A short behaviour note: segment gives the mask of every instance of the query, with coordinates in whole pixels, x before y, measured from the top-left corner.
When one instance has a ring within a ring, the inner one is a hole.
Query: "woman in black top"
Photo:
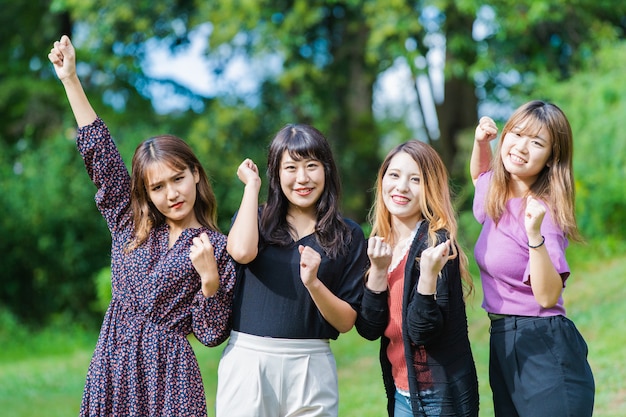
[[[261,181],[256,165],[249,159],[244,160],[238,170],[238,176],[245,186],[241,204],[228,237],[227,249],[238,264],[239,278],[235,296],[233,316],[233,331],[220,363],[216,407],[218,417],[231,417],[304,415],[309,416],[336,416],[338,412],[338,388],[335,362],[328,341],[353,328],[362,292],[362,278],[367,263],[364,234],[357,224],[341,217],[338,209],[340,182],[329,144],[320,132],[308,125],[287,125],[277,133],[270,146],[267,173],[269,182],[267,202],[259,210],[258,197]]]

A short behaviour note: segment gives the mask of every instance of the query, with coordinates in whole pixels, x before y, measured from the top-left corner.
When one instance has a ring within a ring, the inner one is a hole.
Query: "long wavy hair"
[[[196,199],[194,203],[194,213],[199,223],[212,230],[219,231],[217,224],[217,206],[216,199],[207,175],[193,151],[185,141],[173,135],[160,135],[148,139],[139,144],[135,151],[132,161],[131,176],[131,207],[135,228],[133,236],[125,249],[129,252],[143,244],[152,229],[164,223],[167,219],[154,205],[149,198],[146,181],[148,168],[155,163],[164,163],[176,170],[184,170],[188,168],[193,173],[198,173],[199,181],[196,185]]]
[[[534,100],[519,107],[510,117],[503,128],[491,165],[493,173],[490,186],[486,198],[486,212],[497,223],[502,217],[506,210],[506,203],[509,198],[510,175],[505,168],[500,155],[502,145],[504,138],[511,130],[524,126],[523,135],[536,136],[541,129],[545,128],[551,139],[551,154],[546,164],[530,188],[529,193],[547,203],[554,220],[564,232],[568,238],[578,241],[582,240],[577,225],[575,214],[575,193],[573,173],[573,135],[568,119],[560,108],[549,102]]]
[[[350,230],[344,221],[339,209],[341,186],[339,173],[335,164],[330,146],[323,134],[313,127],[305,124],[287,124],[274,137],[269,147],[267,168],[268,186],[268,197],[261,213],[260,224],[260,232],[265,243],[286,246],[293,244],[291,233],[292,229],[287,220],[289,202],[282,191],[280,181],[280,165],[283,155],[286,151],[294,160],[313,159],[318,161],[323,165],[325,177],[325,184],[323,192],[315,205],[316,215],[315,238],[331,259],[347,252],[347,247],[351,240]]]
[[[461,275],[463,282],[466,296],[472,293],[474,288],[468,265],[468,258],[456,239],[458,228],[456,215],[452,203],[448,180],[448,172],[440,156],[429,144],[416,140],[409,140],[393,148],[386,156],[378,171],[375,188],[375,201],[369,215],[372,226],[371,236],[381,236],[391,245],[395,244],[392,230],[391,215],[383,200],[382,182],[393,157],[402,152],[407,153],[417,164],[421,173],[419,203],[422,216],[428,224],[428,241],[430,247],[438,244],[437,233],[443,231],[450,239],[452,243],[452,251],[451,260],[458,255]]]

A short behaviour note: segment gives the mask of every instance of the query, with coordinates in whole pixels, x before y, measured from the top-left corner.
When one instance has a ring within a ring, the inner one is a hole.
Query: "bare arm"
[[[227,251],[236,262],[243,264],[247,264],[256,258],[258,251],[259,234],[258,233],[258,196],[261,185],[261,180],[259,176],[258,169],[252,160],[246,159],[240,165],[237,172],[238,177],[245,185],[244,192],[238,213],[228,235],[227,246]]]
[[[480,175],[488,170],[491,162],[492,156],[490,141],[497,137],[497,127],[494,121],[490,117],[483,116],[480,120],[475,132],[475,138],[470,161],[470,172],[473,183],[475,184]]]
[[[348,302],[341,299],[331,292],[317,276],[318,269],[321,261],[321,255],[310,247],[300,246],[299,249],[301,255],[300,266],[300,272],[302,281],[308,291],[316,306],[326,321],[341,333],[349,332],[355,324],[357,313]]]
[[[49,59],[53,65],[56,73],[64,86],[69,103],[75,117],[78,127],[84,127],[94,122],[98,116],[88,100],[76,72],[76,59],[75,50],[69,38],[64,34],[60,40],[55,42],[53,47],[48,55]]]
[[[544,308],[549,308],[555,306],[563,290],[563,281],[561,276],[557,271],[550,257],[546,247],[544,238],[541,234],[540,227],[546,212],[546,208],[530,196],[527,199],[527,205],[525,215],[525,224],[528,240],[529,248],[530,276],[530,284],[536,301]]]

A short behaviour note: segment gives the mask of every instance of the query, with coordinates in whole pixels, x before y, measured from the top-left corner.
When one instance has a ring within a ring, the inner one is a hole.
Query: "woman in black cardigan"
[[[361,335],[371,341],[381,337],[380,358],[388,404],[388,416],[477,416],[479,403],[477,375],[468,337],[464,297],[464,288],[470,293],[473,288],[467,267],[467,258],[455,241],[457,224],[451,202],[447,172],[441,159],[431,146],[419,141],[412,140],[397,146],[386,157],[378,173],[375,204],[372,211],[373,228],[368,244],[368,254],[371,264],[366,278],[366,288],[356,326]]]

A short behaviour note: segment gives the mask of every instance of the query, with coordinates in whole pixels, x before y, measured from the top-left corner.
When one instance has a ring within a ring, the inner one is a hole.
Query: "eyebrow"
[[[402,171],[402,168],[398,167],[395,167],[389,166],[386,172],[394,171],[395,172]],[[408,175],[411,176],[416,176],[421,177],[421,173],[417,171],[413,171],[415,172],[409,172]]]
[[[181,170],[183,171],[178,171],[168,178],[152,183],[149,183],[147,187],[152,188],[162,183],[175,178],[179,176],[185,172],[185,170]]]

